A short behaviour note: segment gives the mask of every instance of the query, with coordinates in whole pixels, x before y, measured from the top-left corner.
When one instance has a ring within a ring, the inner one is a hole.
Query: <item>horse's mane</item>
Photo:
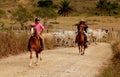
[[[34,32],[32,36],[35,37],[39,38],[39,36],[36,29],[34,27]]]

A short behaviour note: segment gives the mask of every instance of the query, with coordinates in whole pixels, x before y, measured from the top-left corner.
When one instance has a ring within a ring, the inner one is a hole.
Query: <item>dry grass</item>
[[[119,69],[120,65],[120,42],[116,42],[112,44],[112,47],[114,55],[111,61],[112,61],[112,64],[108,66],[110,67],[108,67],[102,72],[100,76],[97,77],[120,77],[120,67]]]
[[[24,32],[20,33],[9,31],[5,32],[0,32],[0,58],[7,57],[11,55],[15,55],[27,52],[28,42],[28,41],[30,37],[30,35],[28,35],[28,34]],[[55,42],[53,38],[47,37],[45,39],[45,49],[52,49],[56,46],[54,46],[55,43],[53,42]]]
[[[100,76],[97,77],[119,77],[120,75],[120,67],[119,69],[120,65],[120,27],[118,26],[116,27],[119,29],[114,29],[113,32],[112,30],[108,39],[111,43],[111,44],[113,51],[113,56],[111,60],[112,64],[108,65],[108,67],[104,69],[105,70],[101,72]],[[119,25],[118,23],[117,25]],[[112,27],[114,27],[113,25]],[[115,22],[115,24],[116,24],[116,23]],[[114,32],[114,30],[115,30],[115,31]],[[116,30],[117,30],[117,31],[116,32]]]
[[[14,55],[19,54],[25,52],[26,48],[27,50],[28,35],[24,34],[19,34],[19,37],[18,34],[12,33],[14,32],[3,32],[5,33],[1,32],[0,33],[1,36],[0,37],[1,40],[0,41],[1,46],[0,44],[0,58],[9,56],[10,55]]]
[[[72,29],[76,30],[76,27],[72,25],[79,23],[80,20],[82,19],[86,20],[87,24],[88,24],[89,28],[95,29],[100,28],[110,29],[110,31],[113,27],[114,30],[120,30],[120,26],[119,21],[120,23],[120,18],[111,17],[107,16],[78,16],[80,17],[76,16],[78,17],[58,17],[55,21],[54,19],[50,19],[48,22],[48,25],[52,25],[53,27],[51,28],[65,29]],[[52,24],[49,22],[57,22],[60,24]]]

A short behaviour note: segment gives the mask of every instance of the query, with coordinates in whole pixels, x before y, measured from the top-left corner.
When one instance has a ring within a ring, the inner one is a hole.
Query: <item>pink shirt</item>
[[[44,26],[42,24],[38,23],[39,24],[35,23],[32,23],[32,24],[36,29],[38,34],[42,33],[41,32],[44,28]]]

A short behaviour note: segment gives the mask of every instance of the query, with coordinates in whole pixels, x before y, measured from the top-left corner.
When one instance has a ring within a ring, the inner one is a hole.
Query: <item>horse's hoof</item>
[[[37,61],[36,66],[40,64],[38,63]]]
[[[40,61],[42,61],[42,58],[40,58]]]
[[[32,66],[32,64],[29,64],[29,66]]]
[[[38,66],[38,64],[35,65]]]
[[[84,53],[81,53],[81,55],[84,55]]]
[[[30,61],[29,66],[32,66],[32,62],[31,63]]]

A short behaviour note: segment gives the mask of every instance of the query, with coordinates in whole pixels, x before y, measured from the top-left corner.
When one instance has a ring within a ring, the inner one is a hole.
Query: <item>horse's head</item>
[[[36,31],[35,27],[31,27],[30,31],[32,36],[35,35],[37,35],[37,31]]]

